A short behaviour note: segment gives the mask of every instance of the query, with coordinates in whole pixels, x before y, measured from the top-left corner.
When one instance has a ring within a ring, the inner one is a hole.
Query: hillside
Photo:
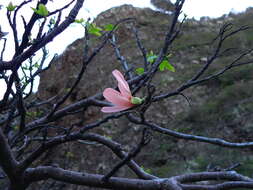
[[[164,127],[189,134],[223,138],[229,141],[241,142],[253,140],[253,95],[253,64],[235,68],[218,78],[186,90],[185,94],[189,99],[190,105],[183,97],[177,96],[153,105],[148,113],[151,119],[158,121]],[[154,133],[152,141],[136,159],[146,171],[163,177],[195,171],[216,170],[227,168],[238,163],[242,164],[236,169],[246,175],[253,175],[253,156],[249,149],[242,150],[223,148],[212,145],[181,140]],[[211,54],[215,44],[209,44],[219,31],[223,24],[230,22],[235,28],[242,25],[252,26],[253,14],[253,9],[249,9],[244,13],[236,15],[232,14],[216,19],[203,18],[199,21],[189,19],[183,24],[182,32],[170,50],[171,54],[170,62],[176,69],[175,73],[165,71],[155,80],[155,84],[161,91],[170,89],[174,89],[194,75]],[[113,8],[100,14],[94,21],[98,26],[116,22],[129,16],[137,18],[135,25],[138,29],[140,38],[148,52],[152,51],[157,54],[163,42],[164,33],[167,29],[170,20],[167,14],[149,9],[140,9],[125,5],[120,7]],[[84,39],[79,39],[68,47],[64,53],[53,63],[51,69],[40,75],[41,81],[37,95],[42,100],[60,94],[69,88],[74,80],[81,65]],[[95,145],[81,151],[78,144],[69,144],[59,150],[54,150],[50,153],[48,162],[58,162],[68,168],[102,173],[106,173],[118,158],[113,157],[110,152],[104,152],[103,148]],[[102,91],[106,87],[114,83],[112,77],[108,80],[103,80],[110,76],[113,69],[121,67],[115,55],[112,46],[107,44],[105,48],[98,54],[87,70],[80,84],[66,104],[69,104],[86,97]],[[126,145],[128,150],[138,142],[138,136],[141,132],[140,127],[129,124],[126,120],[122,119],[109,122],[106,126],[95,131]],[[212,73],[227,65],[234,59],[240,55],[241,51],[253,47],[252,29],[240,33],[227,41],[224,48],[236,48],[221,56],[207,72]],[[134,68],[138,68],[142,60],[141,53],[138,49],[132,31],[132,23],[126,23],[119,26],[117,30],[117,38],[122,54]],[[84,108],[81,112],[58,121],[58,125],[69,126],[74,124],[78,126],[94,121],[103,114],[97,108],[88,109]],[[90,42],[93,49],[100,43],[99,37],[92,37]],[[116,174],[120,176],[132,175],[126,167]],[[253,53],[246,58],[253,59]],[[53,157],[58,152],[60,157]],[[61,189],[71,189],[66,186]]]

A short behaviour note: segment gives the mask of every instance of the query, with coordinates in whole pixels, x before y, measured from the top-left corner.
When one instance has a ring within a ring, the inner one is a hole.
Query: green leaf
[[[40,66],[37,61],[34,65],[34,67],[38,69]]]
[[[31,8],[36,14],[37,9],[32,7]]]
[[[44,4],[40,3],[38,6],[38,9],[32,8],[33,11],[37,14],[44,17],[48,16],[49,12]]]
[[[175,72],[175,70],[174,66],[171,65],[168,61],[169,60],[164,60],[160,63],[159,68],[160,69],[158,70],[163,71],[166,69],[172,72]]]
[[[168,63],[167,67],[166,67],[169,71],[174,72],[176,71],[174,66],[169,63]]]
[[[138,68],[135,70],[138,75],[142,75],[144,72],[144,68]]]
[[[111,24],[108,24],[103,27],[105,31],[113,31],[111,30],[115,29],[115,25]]]
[[[7,7],[6,7],[8,11],[14,11],[17,6],[12,4],[12,2],[10,2]]]
[[[99,27],[98,27],[93,23],[89,24],[91,23],[87,23],[87,25],[88,33],[91,34],[98,36],[101,36],[102,35],[101,31],[103,30]]]
[[[39,9],[38,10],[40,15],[43,16],[48,16],[49,13],[45,5],[43,4],[39,4]]]
[[[137,104],[142,104],[143,103],[145,99],[144,99],[137,97],[132,97],[131,99],[131,103],[134,104],[139,105]]]
[[[147,61],[151,63],[155,63],[154,62],[157,58],[158,56],[157,55],[152,52],[154,51],[150,51],[149,55],[148,53],[147,56]]]
[[[85,21],[84,20],[82,17],[81,19],[77,19],[73,22],[80,24],[81,24]]]

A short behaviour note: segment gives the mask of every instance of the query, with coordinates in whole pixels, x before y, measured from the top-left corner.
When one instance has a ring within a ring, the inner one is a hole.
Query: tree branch
[[[18,174],[16,173],[18,168],[17,169],[18,163],[15,159],[8,144],[7,140],[4,134],[3,133],[2,129],[0,127],[0,164],[2,168],[7,175],[11,181],[15,181],[16,177]]]

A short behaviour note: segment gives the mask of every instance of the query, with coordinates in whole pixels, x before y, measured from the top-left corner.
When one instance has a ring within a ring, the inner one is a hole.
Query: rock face
[[[157,8],[164,11],[172,11],[174,8],[174,4],[170,2],[172,1],[168,0],[151,0],[151,3]]]
[[[116,34],[116,39],[122,54],[128,62],[131,67],[136,68],[142,65],[143,59],[141,56],[141,51],[138,49],[133,31],[133,26],[137,27],[140,40],[142,41],[148,50],[155,49],[161,46],[166,29],[169,22],[168,15],[148,9],[144,9],[136,8],[130,5],[124,5],[122,6],[113,8],[107,11],[102,13],[96,18],[95,22],[97,26],[102,26],[108,24],[114,24],[123,19],[132,18],[131,22],[126,22],[119,25]],[[55,60],[49,70],[41,74],[41,78],[37,96],[41,99],[47,99],[54,96],[61,96],[67,92],[75,80],[82,65],[84,43],[84,39],[80,39],[68,46],[64,53]],[[100,173],[107,173],[118,160],[110,151],[105,151],[104,147],[98,146],[87,146],[80,144],[71,144],[50,152],[50,156],[48,156],[46,164],[57,162],[61,165],[67,161],[71,164],[66,168],[81,171]],[[117,59],[112,45],[108,43],[96,57],[92,61],[88,66],[80,83],[70,98],[66,101],[65,106],[76,101],[95,94],[100,93],[106,88],[115,86],[115,81],[112,76],[111,72],[117,68],[121,70],[121,64]],[[130,150],[139,140],[141,133],[139,127],[130,127],[127,121],[123,119],[124,120],[109,122],[105,128],[95,130],[99,133],[111,137],[115,140],[123,144],[128,144],[125,148]],[[64,126],[82,126],[86,123],[92,122],[103,115],[98,108],[90,108],[79,113],[57,121],[57,125]],[[95,50],[99,45],[101,40],[97,37],[91,36],[90,44],[91,50]],[[122,176],[127,176],[132,175],[128,168],[124,167],[116,174]],[[125,138],[131,136],[131,139]],[[72,187],[68,186],[67,189]]]
[[[121,53],[132,68],[136,68],[142,65],[143,58],[141,56],[141,52],[137,47],[134,34],[132,31],[135,24],[138,27],[140,40],[144,42],[144,45],[148,46],[147,49],[157,49],[161,44],[163,40],[163,36],[168,24],[168,15],[148,9],[144,9],[136,8],[130,5],[125,5],[108,10],[100,14],[95,21],[96,25],[101,26],[108,24],[115,23],[123,19],[129,18],[133,18],[132,22],[127,22],[120,25],[117,30],[116,37],[117,42],[120,47]],[[38,97],[45,99],[57,95],[62,96],[71,86],[75,80],[82,65],[82,59],[84,51],[84,39],[79,39],[69,46],[62,55],[61,55],[55,60],[50,69],[42,74],[38,91]],[[111,74],[112,70],[121,67],[120,63],[115,55],[115,51],[111,45],[108,42],[105,47],[92,61],[88,66],[82,79],[79,85],[66,104],[76,101],[103,91],[106,87],[114,85],[114,80]],[[98,47],[100,42],[99,38],[91,37],[91,51]],[[95,118],[93,112],[98,110],[90,110],[80,117],[88,119],[92,117]]]
[[[221,78],[186,91],[185,95],[191,98],[191,108],[183,97],[174,97],[159,104],[154,104],[149,111],[150,120],[159,121],[162,126],[182,132],[219,137],[224,137],[229,140],[240,141],[244,138],[251,139],[247,136],[252,130],[250,117],[253,112],[253,105],[246,101],[252,94],[248,88],[244,88],[252,83],[252,66],[236,70],[233,74],[228,74]],[[144,168],[157,175],[164,176],[173,175],[184,172],[204,170],[209,165],[214,167],[220,164],[232,162],[241,162],[239,152],[223,150],[202,144],[198,144],[170,138],[165,136],[157,138],[154,133],[154,140],[136,159]],[[222,18],[213,20],[206,18],[200,21],[188,20],[185,24],[181,35],[170,50],[172,56],[170,61],[176,67],[176,73],[165,72],[161,73],[161,77],[156,79],[155,83],[161,91],[172,89],[190,78],[205,62],[210,52],[211,47],[206,45],[215,35],[222,23],[232,19],[235,23],[246,24],[252,20],[252,10],[248,10],[245,14],[227,16]],[[140,39],[148,52],[152,51],[157,53],[163,42],[165,33],[170,23],[170,15],[149,9],[140,9],[126,4],[109,10],[100,14],[94,21],[98,27],[108,24],[114,24],[122,19],[135,18],[134,22],[127,22],[119,25],[116,34],[116,38],[122,54],[133,69],[140,67],[143,63],[142,55],[136,44],[133,26],[137,28]],[[80,39],[69,46],[53,63],[50,69],[42,74],[37,96],[41,99],[47,99],[56,95],[60,97],[67,92],[77,77],[82,64],[84,40]],[[119,160],[101,146],[89,146],[77,143],[67,145],[51,152],[50,162],[58,162],[66,168],[81,171],[105,173]],[[66,101],[66,105],[103,91],[106,87],[115,86],[115,82],[111,74],[112,70],[122,67],[116,57],[113,47],[108,43],[103,49],[92,61],[88,66],[80,83],[70,98]],[[141,126],[133,126],[123,119],[110,122],[102,128],[96,129],[98,133],[108,136],[123,144],[127,144],[126,150],[137,144],[141,131]],[[95,107],[57,121],[59,126],[82,126],[102,116],[101,111]],[[226,47],[234,47],[240,48],[250,47],[253,43],[252,33],[246,32],[226,43]],[[212,71],[224,67],[237,53],[226,55],[212,67]],[[95,50],[101,42],[99,37],[91,36],[90,44],[91,50]],[[133,174],[126,168],[122,168],[117,175],[122,176],[130,176]],[[241,122],[248,126],[244,130],[240,126]],[[229,160],[221,155],[231,154]],[[245,151],[245,159],[252,159]],[[61,189],[72,189],[70,185]],[[58,157],[51,156],[57,153]],[[241,89],[240,93],[235,89]]]

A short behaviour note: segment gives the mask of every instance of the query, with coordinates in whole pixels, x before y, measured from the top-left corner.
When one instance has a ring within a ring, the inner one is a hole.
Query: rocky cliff
[[[253,89],[248,87],[253,83],[253,66],[244,66],[230,72],[222,77],[212,81],[195,87],[186,91],[186,96],[190,98],[191,106],[181,97],[174,97],[159,104],[155,104],[151,109],[153,119],[160,122],[166,127],[191,134],[214,136],[236,141],[252,140],[252,136],[248,135],[253,131],[253,123],[252,119],[253,113],[252,95]],[[154,140],[137,159],[147,171],[162,176],[168,176],[186,172],[204,170],[208,167],[213,168],[217,166],[225,168],[235,162],[246,163],[253,162],[253,157],[246,151],[242,153],[246,156],[240,157],[241,153],[234,150],[219,148],[170,138],[165,136],[157,138],[154,133]],[[172,73],[168,71],[161,73],[161,78],[157,78],[155,82],[161,89],[173,89],[194,74],[211,53],[213,47],[209,43],[215,36],[222,24],[226,22],[232,22],[236,24],[252,24],[252,8],[245,13],[226,16],[216,19],[203,18],[199,21],[193,20],[187,20],[183,27],[183,31],[171,49],[172,54],[171,63],[176,67],[176,72]],[[133,68],[137,68],[142,62],[141,52],[137,47],[133,30],[133,26],[137,27],[140,39],[148,51],[157,53],[163,42],[165,32],[170,22],[170,15],[149,9],[140,9],[126,4],[109,10],[100,14],[94,21],[98,27],[107,24],[112,24],[122,19],[131,17],[135,18],[135,22],[121,24],[118,28],[116,34],[116,39],[120,47],[121,53]],[[62,96],[70,87],[76,78],[82,63],[84,40],[80,39],[72,44],[55,60],[50,69],[42,74],[37,95],[40,99],[46,99],[55,95]],[[81,99],[102,91],[105,88],[114,84],[111,74],[112,70],[121,66],[110,43],[104,48],[88,66],[79,85],[65,105],[69,104]],[[51,158],[52,163],[56,160],[72,169],[104,173],[118,160],[108,152],[104,152],[104,148],[94,145],[80,151],[80,144],[70,144],[60,150],[61,157]],[[138,127],[133,126],[124,120],[111,122],[102,129],[96,131],[110,137],[124,144],[128,144],[127,149],[135,145],[140,131]],[[84,109],[77,114],[58,121],[58,125],[70,126],[74,124],[81,126],[97,119],[103,114],[97,108],[88,109]],[[228,41],[224,46],[235,47],[239,49],[252,48],[253,42],[252,31],[246,31]],[[235,51],[231,54],[227,54],[219,59],[210,72],[221,68],[238,55],[239,51]],[[96,48],[100,41],[98,37],[92,37],[90,41],[92,49]],[[245,172],[252,172],[252,166],[244,165],[239,169]],[[126,168],[122,168],[118,175],[131,175]],[[222,156],[229,153],[229,158]]]

